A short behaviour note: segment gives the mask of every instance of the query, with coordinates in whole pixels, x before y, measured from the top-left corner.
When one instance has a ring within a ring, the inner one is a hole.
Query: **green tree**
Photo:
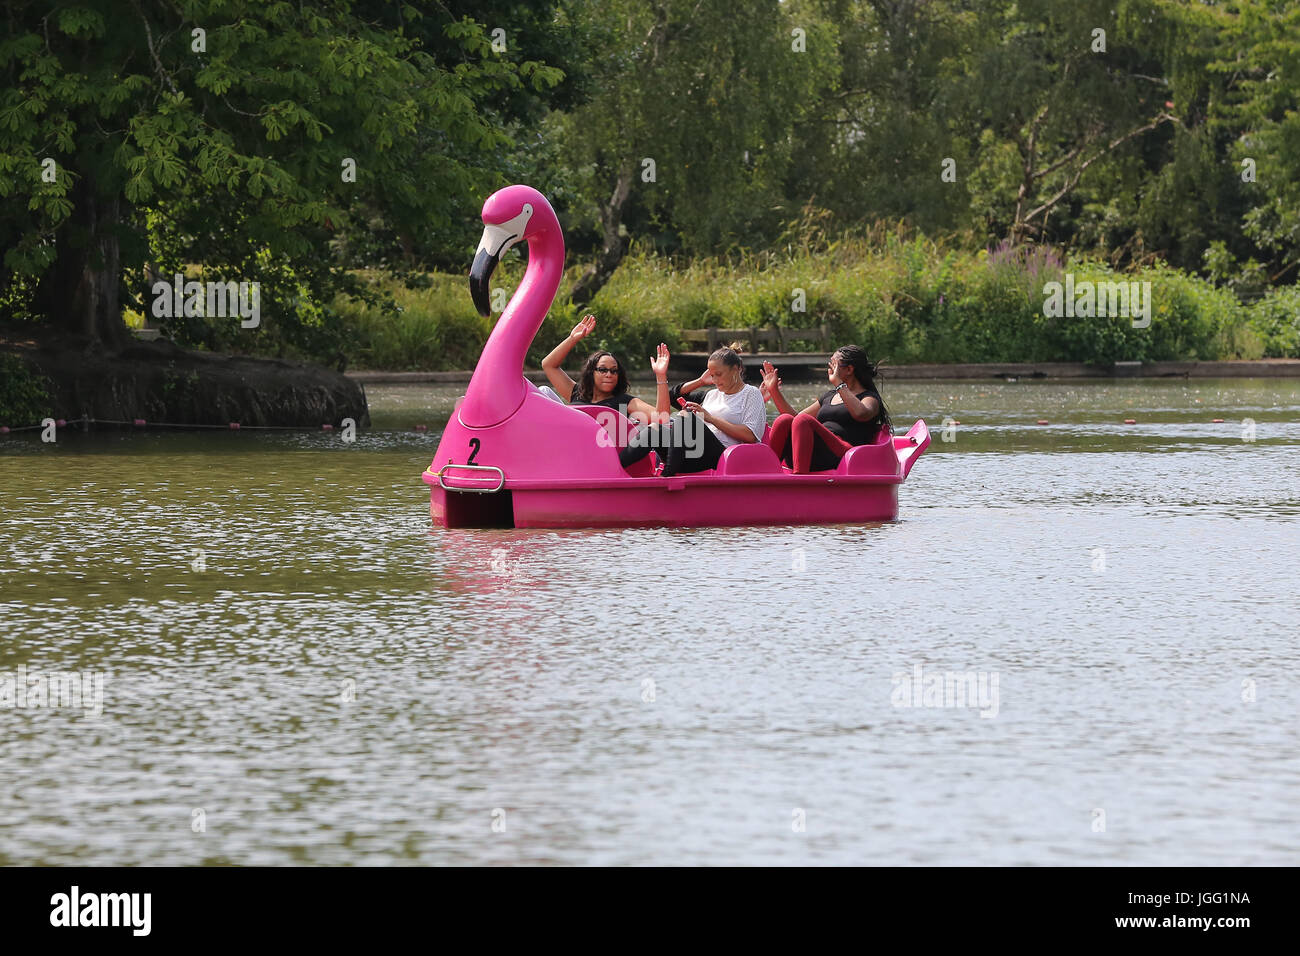
[[[588,302],[613,274],[627,249],[627,222],[635,214],[642,235],[667,228],[688,253],[711,251],[771,234],[785,213],[783,179],[798,144],[792,129],[817,87],[826,63],[802,48],[788,13],[774,0],[746,5],[742,14],[726,0],[618,0],[589,7],[594,57],[591,98],[578,108],[552,118],[567,163],[576,173],[588,220],[598,228],[598,252],[569,295],[575,303]]]
[[[569,184],[572,179],[557,153],[557,143],[542,134],[546,111],[574,109],[590,95],[592,54],[585,0],[445,0],[425,6],[424,15],[406,25],[419,47],[440,64],[473,66],[479,54],[466,49],[457,26],[468,18],[482,25],[494,56],[519,64],[544,63],[564,74],[554,86],[531,83],[500,83],[474,90],[474,104],[481,121],[505,135],[509,149],[482,149],[475,143],[442,139],[435,147],[473,173],[476,187],[443,196],[448,208],[445,216],[431,217],[417,214],[399,225],[388,210],[367,202],[354,205],[347,223],[339,226],[335,244],[342,262],[359,267],[376,267],[398,275],[429,269],[460,271],[481,235],[479,213],[486,194],[500,185],[521,181],[536,186],[564,208],[572,201]]]
[[[122,342],[121,304],[131,300],[145,308],[145,264],[156,261],[164,274],[182,261],[202,263],[217,278],[263,282],[263,309],[272,304],[276,322],[290,331],[316,325],[336,292],[356,288],[335,263],[330,244],[358,208],[381,209],[398,233],[417,234],[424,223],[445,224],[462,213],[459,196],[481,194],[496,181],[486,164],[465,157],[505,152],[511,141],[478,105],[528,85],[539,91],[559,81],[559,72],[535,60],[516,61],[495,51],[483,25],[465,18],[441,22],[442,62],[422,48],[423,14],[417,5],[337,0],[306,5],[252,0],[91,0],[78,4],[16,0],[5,5],[5,33],[0,45],[0,191],[7,213],[0,222],[0,300],[11,313],[40,316],[57,327],[110,345]],[[355,163],[355,182],[344,173]]]
[[[791,202],[814,200],[844,222],[904,219],[924,229],[947,229],[965,226],[969,203],[966,185],[977,141],[960,127],[968,62],[985,35],[971,4],[952,0],[807,0],[794,6],[791,18],[822,23],[825,40],[817,54],[831,61],[826,70],[826,85],[798,123],[797,136],[801,144],[788,185]],[[956,178],[941,178],[947,159]]]
[[[1217,28],[1217,46],[1212,71],[1223,80],[1222,94],[1213,105],[1212,118],[1221,129],[1226,126],[1231,138],[1231,180],[1246,195],[1247,207],[1242,217],[1242,230],[1265,261],[1271,282],[1295,282],[1300,261],[1300,5],[1282,0],[1254,0],[1233,5],[1232,12],[1201,13]]]
[[[989,236],[1003,235],[1015,242],[1049,238],[1048,223],[1053,216],[1066,217],[1065,233],[1074,233],[1080,210],[1069,206],[1080,186],[1102,181],[1111,192],[1126,187],[1123,160],[1138,151],[1143,139],[1179,120],[1152,38],[1153,5],[1145,0],[1085,0],[1065,5],[1039,0],[1015,4],[983,3],[980,19],[988,38],[972,59],[965,104],[980,123],[980,158],[972,177],[975,209],[984,218]]]

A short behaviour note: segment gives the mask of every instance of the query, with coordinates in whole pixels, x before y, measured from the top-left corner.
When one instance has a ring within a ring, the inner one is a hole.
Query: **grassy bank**
[[[1249,305],[1205,280],[1158,265],[1120,275],[1099,261],[1080,259],[1062,263],[1044,251],[951,252],[930,241],[886,234],[730,261],[700,260],[683,265],[643,254],[629,257],[590,307],[600,320],[592,347],[612,348],[634,367],[644,367],[659,340],[681,351],[681,329],[780,325],[795,330],[829,324],[834,341],[860,343],[871,356],[894,364],[948,362],[1195,360],[1300,356],[1300,290],[1279,290]],[[464,276],[431,275],[423,288],[410,289],[377,275],[370,278],[395,297],[398,313],[340,303],[348,327],[348,353],[354,368],[424,370],[472,368],[492,325],[473,312]],[[1150,282],[1150,328],[1133,328],[1130,318],[1054,318],[1043,315],[1044,283],[1063,280],[1068,271],[1076,282]],[[566,304],[554,306],[528,358],[534,367],[582,314]],[[495,282],[512,292],[522,273],[521,261],[504,262]],[[564,287],[577,276],[575,266]]]

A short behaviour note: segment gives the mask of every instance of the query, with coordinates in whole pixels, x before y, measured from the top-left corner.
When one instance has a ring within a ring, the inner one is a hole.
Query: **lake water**
[[[899,522],[863,527],[642,530],[430,531],[425,469],[458,388],[370,387],[374,428],[346,444],[338,432],[64,433],[51,445],[31,433],[0,438],[0,864],[723,864],[1294,864],[1300,843],[1300,380],[885,383],[898,432],[924,416],[936,437],[902,489]],[[87,673],[83,706],[17,706],[18,668],[31,689],[57,672]]]

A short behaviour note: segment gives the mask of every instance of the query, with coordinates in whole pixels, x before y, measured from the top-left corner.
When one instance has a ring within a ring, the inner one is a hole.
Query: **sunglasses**
[[[599,372],[607,374],[616,374],[620,371],[618,367],[603,367],[597,366],[594,370],[595,372]]]

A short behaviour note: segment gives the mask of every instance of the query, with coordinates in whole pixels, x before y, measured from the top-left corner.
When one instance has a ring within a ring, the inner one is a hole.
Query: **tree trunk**
[[[121,198],[97,196],[92,176],[87,174],[72,188],[73,213],[55,234],[56,259],[40,282],[36,295],[36,307],[53,325],[96,345],[103,351],[114,351],[129,342],[129,334],[122,320],[120,299],[121,259],[117,228],[121,214]]]
[[[609,202],[601,207],[601,221],[603,232],[603,246],[595,261],[575,284],[569,295],[570,300],[576,305],[586,305],[610,279],[620,263],[625,253],[625,244],[620,234],[624,207],[629,196],[633,177],[633,165],[626,160],[620,169],[615,188]]]

